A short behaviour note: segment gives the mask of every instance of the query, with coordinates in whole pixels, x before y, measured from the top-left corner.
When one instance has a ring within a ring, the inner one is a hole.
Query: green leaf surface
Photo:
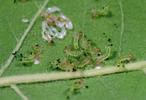
[[[49,62],[54,61],[55,59],[63,57],[63,52],[64,46],[69,45],[72,41],[72,37],[75,32],[82,31],[86,34],[88,38],[93,40],[102,50],[105,50],[106,42],[102,33],[106,33],[107,36],[111,37],[113,44],[113,48],[112,50],[116,56],[109,60],[104,63],[107,65],[114,65],[119,54],[122,56],[132,53],[138,61],[145,60],[146,54],[146,38],[145,40],[146,32],[146,5],[146,0],[49,0],[48,7],[52,6],[56,6],[60,7],[63,13],[71,19],[74,25],[74,30],[69,32],[67,36],[64,40],[55,40],[56,43],[55,46],[49,46],[41,37],[41,17],[38,18],[36,23],[31,31],[28,35],[20,51],[21,53],[28,52],[35,43],[41,44],[42,48],[41,64],[37,65],[29,66],[25,67],[18,63],[18,60],[14,59],[13,63],[11,65],[6,71],[3,76],[18,75],[32,73],[50,72]],[[144,71],[136,71],[134,72],[122,73],[85,79],[85,84],[90,87],[87,89],[82,89],[80,94],[74,95],[71,98],[71,100],[146,100],[146,77]],[[33,16],[45,0],[32,0],[22,3],[18,1],[15,5],[12,0],[0,0],[0,62],[1,66],[8,57],[28,25],[21,22],[22,18],[25,17],[31,20]],[[67,80],[65,81],[59,81],[43,83],[20,85],[18,86],[29,99],[30,100],[66,100],[66,96],[65,92],[68,88],[72,84],[73,80]],[[95,8],[99,9],[108,4],[112,13],[112,17],[103,17],[95,19],[91,19],[91,9]],[[0,88],[0,100],[19,100],[21,99],[11,88],[8,87],[4,88]]]

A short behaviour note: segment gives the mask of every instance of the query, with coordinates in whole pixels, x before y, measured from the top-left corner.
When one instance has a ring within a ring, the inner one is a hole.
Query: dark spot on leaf
[[[21,61],[22,61],[22,59],[18,59]]]
[[[115,22],[114,26],[117,28],[118,28],[118,26]]]
[[[112,39],[108,38],[108,42],[111,42],[111,40]]]
[[[114,45],[112,43],[107,45],[110,46],[112,47]]]
[[[17,51],[13,52],[12,55],[14,55],[16,58],[17,52]]]
[[[57,62],[60,63],[60,58],[59,59],[58,57]]]
[[[109,58],[107,58],[104,60],[109,60]]]
[[[73,69],[73,72],[77,71],[74,67]]]
[[[31,56],[33,53],[34,52],[30,52]]]
[[[70,96],[68,96],[65,98],[69,100],[70,98]]]
[[[52,44],[56,43],[52,40],[49,42]]]
[[[34,45],[37,47],[39,47],[39,44]]]
[[[53,35],[49,35],[52,37],[53,37]]]
[[[54,69],[59,70],[59,68],[57,67]]]
[[[102,34],[105,35],[105,32]]]
[[[85,88],[89,88],[89,86],[85,86]]]
[[[110,44],[110,46],[113,46],[113,44]]]
[[[85,54],[84,52],[84,56],[87,56],[86,52]]]
[[[97,56],[100,56],[102,54],[98,53]]]
[[[24,63],[21,65],[25,66],[28,65]]]

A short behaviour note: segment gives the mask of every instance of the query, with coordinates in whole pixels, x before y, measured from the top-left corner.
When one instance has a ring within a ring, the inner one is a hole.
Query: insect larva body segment
[[[80,68],[82,68],[92,63],[92,61],[90,57],[85,58],[83,61],[82,61],[79,63],[77,67]]]
[[[84,34],[83,32],[82,35],[82,36],[79,42],[80,48],[84,49],[85,50],[89,50],[87,49],[91,48],[91,44],[89,40],[88,42],[88,40]]]
[[[75,66],[74,64],[65,59],[59,63],[58,66],[59,69],[65,71],[73,71],[73,70]]]
[[[78,57],[82,55],[83,53],[83,51],[79,49],[77,50],[75,50],[72,46],[69,46],[65,47],[64,51],[67,56]]]
[[[98,10],[94,8],[94,9],[91,10],[92,18],[94,19],[100,17],[110,17],[112,14],[109,8],[109,6],[106,6],[101,9],[98,9]]]
[[[34,55],[30,55],[26,57],[23,57],[21,63],[21,64],[26,65],[32,65],[34,61]]]
[[[83,33],[81,32],[77,33],[76,33],[73,38],[73,43],[74,49],[79,49],[80,48],[79,45],[79,41],[82,36]]]

